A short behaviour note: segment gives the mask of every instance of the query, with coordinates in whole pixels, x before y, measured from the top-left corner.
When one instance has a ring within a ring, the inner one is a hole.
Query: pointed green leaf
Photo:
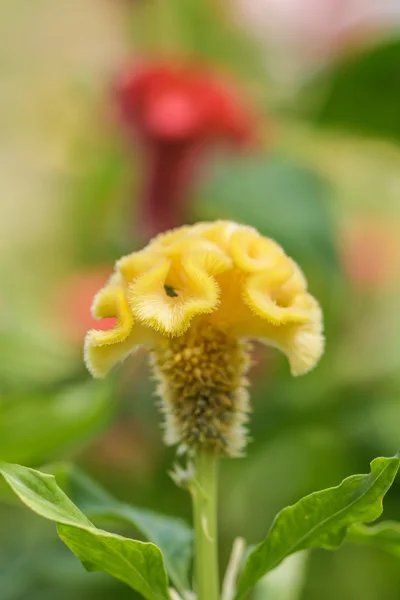
[[[0,463],[0,471],[7,483],[24,504],[41,516],[57,523],[58,535],[74,553],[88,570],[105,572],[122,581],[135,590],[139,592],[148,600],[168,600],[168,583],[162,554],[159,548],[153,544],[125,538],[96,528],[57,485],[54,476],[16,465]]]
[[[277,515],[265,540],[255,547],[248,557],[239,581],[236,600],[243,599],[262,576],[275,567],[286,557],[303,549],[317,547],[328,549],[335,549],[341,544],[350,525],[360,522],[368,523],[378,518],[382,512],[382,498],[390,487],[399,468],[400,458],[398,456],[391,458],[378,458],[371,462],[371,473],[367,475],[355,475],[347,478],[339,486],[317,492],[305,497],[295,504],[284,509]]]
[[[78,528],[59,524],[57,528],[60,537],[81,561],[88,571],[103,571],[122,581],[141,594],[149,600],[168,600],[167,578],[161,552],[155,545],[125,538],[96,528]]]
[[[165,516],[118,501],[80,470],[75,467],[60,465],[53,471],[58,480],[63,479],[68,493],[85,514],[92,519],[109,519],[118,521],[129,525],[142,533],[147,540],[159,546],[162,551],[168,572],[178,590],[182,591],[189,589],[188,574],[192,554],[193,540],[192,530],[185,522],[180,519]]]
[[[383,550],[399,558],[400,558],[400,523],[388,521],[389,522],[383,522],[375,526],[370,527],[359,524],[355,525],[350,528],[346,537],[346,541],[366,545]]]

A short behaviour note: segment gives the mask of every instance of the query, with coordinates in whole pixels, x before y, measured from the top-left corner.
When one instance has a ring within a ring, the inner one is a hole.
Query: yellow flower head
[[[104,377],[112,367],[141,345],[149,346],[163,384],[161,394],[168,397],[176,409],[177,396],[200,397],[202,384],[211,397],[217,387],[226,404],[232,403],[235,390],[244,387],[248,361],[239,357],[239,346],[249,339],[257,339],[284,352],[288,358],[293,375],[300,375],[313,368],[323,352],[322,315],[318,302],[308,293],[306,280],[301,270],[273,240],[263,237],[253,228],[225,221],[182,227],[158,236],[143,250],[120,259],[107,285],[95,297],[92,310],[95,318],[117,317],[116,327],[108,331],[90,330],[86,337],[85,358],[88,369],[96,377]],[[244,409],[243,393],[236,400]],[[235,453],[241,443],[237,443],[228,453]],[[182,439],[182,431],[178,432],[171,438]],[[232,373],[232,365],[236,365],[236,380]],[[240,426],[244,419],[239,419],[234,426]]]

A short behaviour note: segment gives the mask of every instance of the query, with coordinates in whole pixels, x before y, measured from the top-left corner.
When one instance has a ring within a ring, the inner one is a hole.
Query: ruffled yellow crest
[[[318,302],[308,293],[306,280],[300,269],[273,240],[261,236],[255,229],[230,222],[219,221],[182,227],[157,237],[143,250],[120,259],[108,284],[95,297],[92,310],[95,318],[116,317],[116,327],[108,331],[91,330],[87,335],[85,347],[86,363],[93,376],[102,377],[118,362],[122,360],[140,344],[154,348],[165,340],[185,335],[192,327],[196,329],[207,323],[240,339],[255,338],[278,348],[286,354],[294,375],[305,373],[315,366],[323,351],[322,314]]]

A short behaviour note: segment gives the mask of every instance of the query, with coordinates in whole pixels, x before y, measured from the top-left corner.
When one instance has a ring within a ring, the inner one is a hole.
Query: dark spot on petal
[[[167,295],[167,296],[172,297],[177,297],[178,295],[174,288],[172,286],[165,284],[164,287],[165,291]]]

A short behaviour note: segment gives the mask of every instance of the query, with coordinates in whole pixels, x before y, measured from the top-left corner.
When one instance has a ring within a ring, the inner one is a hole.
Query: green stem
[[[217,483],[218,459],[215,454],[200,448],[196,453],[195,462],[195,482],[192,489],[196,545],[196,578],[197,600],[219,600],[219,587],[217,529]]]

